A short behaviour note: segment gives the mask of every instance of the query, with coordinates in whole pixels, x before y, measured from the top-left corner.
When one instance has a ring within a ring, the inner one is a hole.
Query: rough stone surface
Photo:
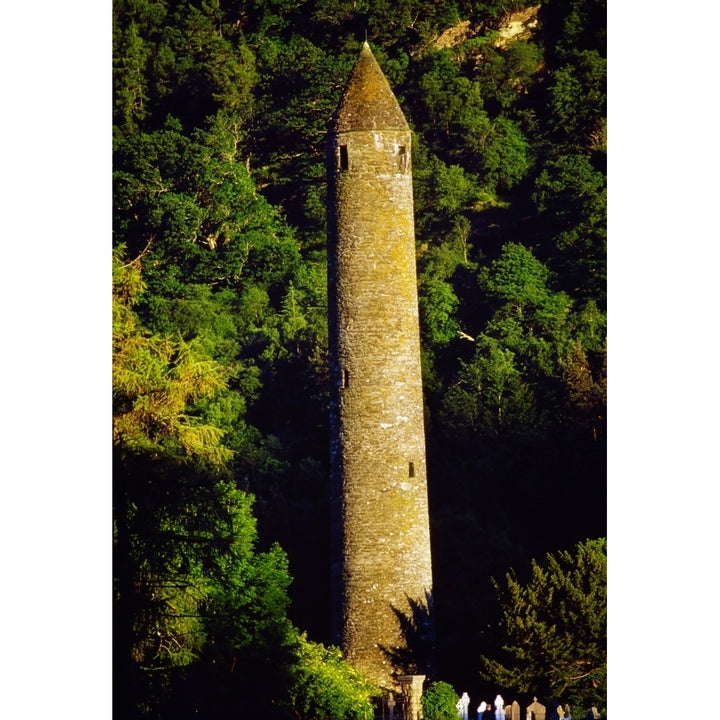
[[[527,712],[527,720],[545,720],[546,711],[546,707],[537,701],[537,697],[533,698],[533,703],[528,706],[526,710]]]
[[[346,658],[383,687],[397,689],[396,671],[387,652],[406,647],[396,612],[411,616],[410,600],[424,602],[432,593],[432,584],[414,234],[410,133],[400,108],[369,49],[365,43],[328,133],[328,287],[329,293],[331,474],[333,525],[334,640],[343,648]],[[425,627],[426,643],[431,642],[432,620]]]
[[[374,57],[367,42],[365,42],[351,74],[338,106],[330,122],[329,129],[330,133],[340,133],[359,130],[392,129],[409,130],[405,117],[382,71]]]
[[[404,699],[403,706],[404,711],[403,716],[403,720],[421,720],[422,716],[422,708],[421,701],[423,690],[425,675],[411,675],[407,676],[399,676],[397,679]]]

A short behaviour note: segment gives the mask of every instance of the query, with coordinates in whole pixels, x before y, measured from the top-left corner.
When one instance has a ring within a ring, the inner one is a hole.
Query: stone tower
[[[333,555],[334,641],[341,646],[347,659],[385,689],[398,689],[403,672],[426,673],[433,642],[431,548],[429,527],[415,251],[410,130],[397,100],[365,41],[329,127],[327,147],[328,202],[328,288],[329,294],[331,475],[333,526]],[[416,623],[415,637],[409,638],[401,630],[400,615]],[[393,661],[410,650],[410,665]]]

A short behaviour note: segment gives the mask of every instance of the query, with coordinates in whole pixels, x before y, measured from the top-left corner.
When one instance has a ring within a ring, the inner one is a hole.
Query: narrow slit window
[[[343,371],[343,387],[345,388],[349,387],[349,372],[346,368]]]
[[[405,173],[407,170],[407,159],[408,161],[406,146],[398,146],[398,167],[400,172]]]
[[[415,477],[415,469],[414,462],[410,461],[408,465],[408,477],[412,478]]]
[[[346,145],[340,145],[339,148],[339,164],[340,170],[346,171],[349,167],[348,151]]]

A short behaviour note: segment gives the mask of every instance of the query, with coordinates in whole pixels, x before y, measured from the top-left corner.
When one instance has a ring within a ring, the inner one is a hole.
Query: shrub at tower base
[[[299,720],[314,720],[319,717],[329,720],[364,720],[373,716],[372,700],[378,693],[376,686],[363,677],[356,669],[342,659],[341,651],[335,647],[328,647],[308,640],[306,634],[302,633],[298,636],[296,648],[297,662],[291,670],[292,681],[289,693],[290,705],[294,715]]]
[[[458,695],[453,687],[445,681],[436,681],[429,684],[422,697],[423,717],[427,720],[456,720],[458,713],[456,706]]]
[[[482,657],[481,675],[498,686],[530,696],[555,698],[576,708],[605,707],[607,675],[607,542],[604,537],[579,543],[570,551],[548,553],[543,563],[532,560],[529,579],[523,583],[513,569],[507,573],[504,586],[493,580],[501,604],[501,616],[497,629],[503,640],[501,659]]]

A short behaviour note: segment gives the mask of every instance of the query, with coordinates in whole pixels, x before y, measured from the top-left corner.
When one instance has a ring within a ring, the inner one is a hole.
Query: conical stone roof
[[[352,131],[383,130],[410,130],[397,100],[390,87],[366,40],[362,47],[338,106],[329,124],[329,132],[340,133]]]

